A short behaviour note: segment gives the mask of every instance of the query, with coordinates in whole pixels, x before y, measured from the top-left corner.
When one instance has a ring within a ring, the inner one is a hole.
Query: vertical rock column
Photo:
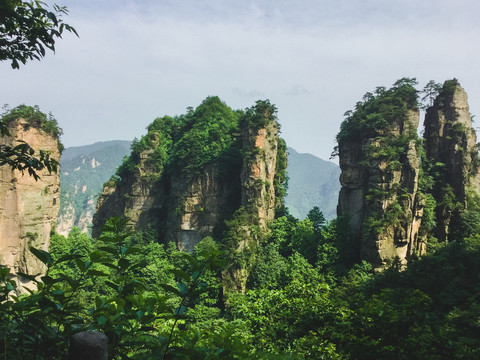
[[[239,221],[234,228],[230,228],[229,231],[236,234],[237,243],[227,251],[239,255],[234,256],[235,260],[227,265],[227,267],[223,272],[224,289],[228,291],[245,292],[248,275],[255,260],[260,234],[266,230],[268,223],[274,219],[276,202],[275,183],[275,178],[277,170],[278,140],[278,127],[275,117],[275,108],[268,103],[260,103],[251,108],[252,113],[248,113],[241,127],[242,137],[243,161],[240,175],[241,187],[241,211],[234,215]],[[237,258],[245,260],[240,263]]]
[[[32,177],[17,170],[13,171],[10,167],[5,165],[0,167],[0,264],[10,267],[13,273],[19,271],[34,276],[42,275],[45,271],[44,265],[30,253],[29,247],[33,247],[47,251],[49,246],[51,229],[56,222],[59,208],[59,175],[55,173],[50,173],[46,170],[38,173],[41,178],[37,181]],[[15,146],[18,140],[23,140],[35,149],[49,151],[51,158],[58,160],[60,156],[58,148],[58,139],[42,130],[32,127],[21,119],[10,124],[9,129],[11,136],[0,138],[4,145]],[[25,286],[32,286],[28,281],[22,283],[23,279],[18,279],[20,287]]]
[[[431,107],[427,109],[424,125],[426,129],[424,133],[426,154],[437,172],[435,185],[433,189],[433,195],[437,202],[436,215],[437,226],[434,231],[439,241],[448,241],[451,233],[457,230],[460,220],[460,212],[464,210],[467,205],[467,192],[468,188],[478,193],[480,189],[480,178],[478,170],[478,153],[477,140],[469,110],[467,94],[456,79],[445,81],[441,91]]]
[[[242,191],[241,206],[253,206],[258,209],[259,224],[262,228],[266,228],[266,223],[274,219],[275,213],[275,196],[274,179],[276,172],[276,166],[278,142],[278,130],[275,122],[271,120],[264,128],[258,129],[247,128],[243,129],[243,145],[245,152],[252,155],[244,158],[241,174]]]
[[[400,267],[404,266],[412,254],[423,251],[418,239],[418,230],[420,226],[422,214],[422,205],[417,196],[420,160],[417,151],[416,130],[419,120],[418,111],[408,110],[405,116],[387,119],[388,125],[372,132],[371,128],[361,130],[347,138],[339,139],[338,146],[341,171],[340,180],[342,187],[339,195],[338,214],[348,220],[349,240],[344,245],[350,253],[349,261],[365,260],[371,263],[378,271],[396,261]]]

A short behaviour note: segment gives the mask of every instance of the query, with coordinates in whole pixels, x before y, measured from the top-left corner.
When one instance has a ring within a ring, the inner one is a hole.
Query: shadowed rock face
[[[374,94],[366,93],[363,102],[358,102],[354,112],[349,112],[337,137],[339,161],[341,170],[340,181],[342,187],[339,196],[337,214],[345,218],[350,233],[344,246],[350,250],[350,261],[366,260],[379,270],[396,261],[400,267],[404,267],[411,255],[424,252],[425,248],[418,236],[423,209],[423,204],[418,195],[418,182],[420,163],[418,147],[420,146],[416,132],[419,122],[416,91],[411,84],[402,80],[397,83],[390,89],[378,88]]]
[[[418,115],[413,100],[402,105],[402,101],[409,98],[405,89],[395,88],[378,92],[378,99],[370,93],[365,103],[359,103],[344,123],[337,139],[340,159],[342,189],[339,197],[338,214],[347,217],[353,253],[357,255],[356,260],[367,260],[379,270],[392,261],[398,261],[402,267],[412,255],[425,254],[427,236],[432,235],[442,242],[461,237],[469,226],[468,210],[476,211],[479,197],[480,185],[479,161],[477,141],[468,105],[467,95],[456,79],[446,81],[431,107],[427,109],[425,119],[424,146],[425,154],[424,163],[420,163],[418,150],[421,145],[417,137]],[[424,209],[428,215],[428,226],[421,228]],[[419,192],[419,168],[423,168],[422,188]],[[400,117],[404,108],[410,109]]]
[[[139,157],[139,164],[134,173],[126,172],[120,182],[110,181],[104,184],[103,190],[97,202],[95,214],[93,218],[93,222],[92,235],[97,238],[100,234],[105,220],[113,216],[128,218],[130,227],[137,229],[146,229],[148,225],[157,226],[160,220],[156,214],[160,214],[164,203],[162,189],[163,184],[154,179],[150,179],[146,176],[152,170],[147,161],[150,151],[143,151]]]
[[[467,94],[456,79],[445,82],[441,91],[431,107],[427,109],[424,125],[425,150],[428,159],[438,168],[439,178],[434,187],[433,193],[438,205],[436,211],[437,225],[435,229],[435,236],[441,241],[449,241],[449,236],[458,226],[460,213],[467,205],[467,192],[469,188],[478,194],[480,187],[480,178],[478,170],[478,153],[477,140],[469,110]],[[446,204],[444,200],[450,194],[457,206],[453,207]]]
[[[56,223],[59,206],[59,177],[58,173],[39,172],[40,178],[37,182],[33,177],[18,171],[13,171],[7,166],[0,166],[0,263],[11,268],[13,274],[18,271],[35,276],[44,274],[46,267],[28,250],[31,246],[48,252],[51,228]],[[28,143],[33,149],[49,151],[52,158],[58,160],[60,157],[57,138],[38,129],[19,119],[9,124],[10,137],[0,138],[1,143],[9,146],[16,145],[18,140],[22,140]],[[20,287],[32,285],[27,282],[22,283],[22,279],[18,279]]]
[[[418,231],[421,221],[422,207],[417,198],[419,166],[419,157],[417,153],[416,143],[414,139],[408,140],[404,153],[399,155],[399,163],[395,163],[382,156],[371,156],[372,151],[376,152],[388,145],[387,142],[393,142],[401,136],[406,136],[409,130],[418,126],[419,118],[418,112],[411,111],[405,119],[394,120],[383,132],[381,136],[372,137],[366,136],[361,136],[351,141],[339,142],[339,153],[341,170],[340,181],[342,186],[339,197],[338,215],[348,217],[349,228],[352,238],[352,246],[357,247],[355,251],[360,259],[365,260],[373,264],[375,268],[380,269],[392,261],[399,261],[401,266],[405,265],[410,255],[419,251],[421,246],[418,242]]]

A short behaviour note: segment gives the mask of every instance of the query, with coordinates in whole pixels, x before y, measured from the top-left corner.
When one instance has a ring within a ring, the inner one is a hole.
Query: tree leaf
[[[180,290],[168,284],[159,284],[160,288],[161,287],[168,292],[172,293],[178,296],[182,296]]]
[[[30,250],[34,256],[38,258],[43,264],[48,265],[53,263],[53,259],[49,253],[43,250],[37,249],[33,247],[30,247]]]

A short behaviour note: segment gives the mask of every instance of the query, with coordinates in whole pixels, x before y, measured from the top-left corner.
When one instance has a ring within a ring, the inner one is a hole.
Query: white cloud
[[[359,1],[348,0],[324,1],[310,0],[246,1],[194,0],[174,1],[84,1],[72,3],[68,22],[77,28],[81,38],[68,35],[58,42],[57,55],[50,54],[40,62],[28,64],[19,71],[11,70],[8,63],[0,63],[0,102],[36,104],[56,115],[65,132],[64,141],[68,147],[110,139],[131,139],[142,135],[146,126],[157,116],[182,114],[188,106],[197,106],[208,95],[217,95],[234,108],[250,107],[258,98],[267,98],[277,105],[284,136],[289,144],[301,152],[309,152],[327,159],[345,111],[352,108],[365,92],[381,85],[388,86],[402,76],[416,77],[423,83],[457,77],[470,95],[471,112],[479,114],[480,82],[477,63],[480,53],[480,28],[474,18],[478,8],[476,0],[465,0],[460,3],[449,0],[402,0],[391,2],[377,0]]]

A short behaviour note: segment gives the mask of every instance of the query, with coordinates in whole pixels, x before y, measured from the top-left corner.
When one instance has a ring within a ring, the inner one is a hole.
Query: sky
[[[417,78],[420,90],[430,79],[440,83],[448,79],[457,78],[468,94],[471,114],[480,114],[480,0],[190,0],[57,0],[56,4],[68,6],[69,13],[63,20],[77,29],[79,37],[67,33],[57,41],[55,54],[49,53],[40,61],[33,61],[16,70],[12,70],[9,62],[0,62],[0,105],[39,105],[42,111],[53,113],[64,133],[62,140],[66,147],[84,145],[107,140],[131,140],[146,133],[145,128],[158,116],[183,114],[188,107],[197,107],[207,96],[216,95],[235,110],[253,106],[255,101],[268,99],[277,106],[282,135],[290,146],[301,152],[328,159],[345,112],[352,109],[365,93],[379,86],[389,87],[401,77]]]

